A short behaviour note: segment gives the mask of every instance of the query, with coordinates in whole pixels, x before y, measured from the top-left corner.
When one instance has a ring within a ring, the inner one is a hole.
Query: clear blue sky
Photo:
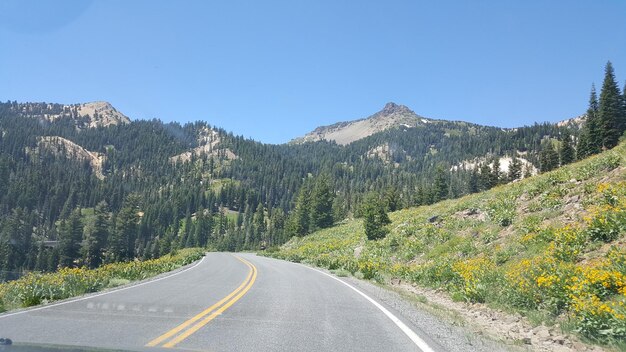
[[[262,142],[283,143],[320,125],[365,117],[379,110],[389,101],[406,105],[419,114],[433,118],[461,120],[506,127],[565,119],[585,112],[591,82],[601,85],[605,61],[612,60],[621,88],[626,80],[626,0],[417,1],[344,1],[340,0],[286,1],[169,1],[85,0],[59,1],[1,0],[0,11],[0,100],[71,103],[106,100],[133,119],[157,117],[165,121],[188,121],[201,120]]]

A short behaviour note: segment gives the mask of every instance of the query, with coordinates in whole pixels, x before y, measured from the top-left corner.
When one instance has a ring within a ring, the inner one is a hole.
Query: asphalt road
[[[136,285],[37,308],[0,315],[0,336],[10,338],[15,342],[69,345],[134,350],[175,349],[217,351],[386,351],[443,351],[439,344],[423,334],[418,328],[391,308],[382,305],[367,294],[342,280],[302,265],[246,254],[209,253],[202,261],[176,273]]]

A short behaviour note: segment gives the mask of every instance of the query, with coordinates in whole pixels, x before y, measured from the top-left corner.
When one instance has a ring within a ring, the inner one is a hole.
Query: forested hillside
[[[596,145],[597,134],[607,130],[607,100],[617,99],[620,114],[624,101],[618,87],[604,84],[599,101],[593,97],[587,114],[592,122],[580,130],[577,124],[540,124],[512,129],[483,126],[469,123],[429,119],[429,123],[387,129],[345,145],[324,141],[285,145],[270,145],[243,138],[203,122],[180,124],[149,120],[130,121],[106,103],[71,105],[8,102],[0,104],[0,269],[8,279],[25,270],[54,270],[60,266],[97,266],[104,262],[157,257],[174,249],[191,246],[212,246],[221,250],[253,249],[280,244],[293,236],[301,236],[359,214],[360,206],[365,195],[372,192],[384,195],[386,209],[393,210],[431,203],[484,190],[529,176],[537,169],[547,171],[576,160],[576,144],[585,143],[583,157],[616,145],[615,132]],[[505,169],[500,163],[506,155],[509,162]],[[623,121],[614,127],[623,130]]]

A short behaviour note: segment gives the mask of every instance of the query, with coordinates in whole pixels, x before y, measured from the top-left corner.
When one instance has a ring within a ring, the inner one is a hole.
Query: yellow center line
[[[163,347],[169,348],[173,347],[194,333],[222,313],[231,306],[243,296],[252,286],[255,280],[257,275],[257,270],[253,265],[253,270],[254,272],[252,278],[247,286],[240,292],[231,300],[225,304],[220,308],[208,316],[203,319],[199,322],[169,342],[163,345]]]
[[[252,287],[257,275],[257,270],[255,266],[249,262],[237,256],[233,256],[248,266],[249,270],[246,278],[239,287],[238,287],[228,295],[213,305],[181,324],[149,342],[146,346],[153,347],[158,345],[174,336],[199,320],[205,318],[195,325],[171,341],[165,344],[163,347],[172,347],[186,338],[198,330],[235,303]],[[218,310],[211,314],[217,308]]]

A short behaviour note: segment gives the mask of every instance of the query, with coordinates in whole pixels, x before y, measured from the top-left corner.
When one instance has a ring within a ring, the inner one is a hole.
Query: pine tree
[[[478,167],[476,167],[472,169],[470,173],[470,177],[468,183],[468,192],[471,193],[476,193],[480,191],[480,177],[478,171]]]
[[[333,225],[333,209],[332,209],[334,197],[334,193],[330,186],[329,178],[326,176],[319,177],[314,186],[311,196],[310,219],[309,231],[312,232],[316,231],[320,229],[327,228]]]
[[[603,148],[612,148],[617,145],[619,138],[623,132],[623,110],[622,97],[616,81],[613,68],[610,60],[605,67],[605,75],[599,101],[598,114],[602,136],[601,144]]]
[[[284,243],[288,239],[284,236],[285,218],[285,213],[281,208],[273,209],[270,219],[270,224],[268,228],[268,234],[269,236],[268,241],[268,245],[271,246]]]
[[[492,171],[488,164],[486,162],[480,164],[479,167],[480,172],[479,177],[479,182],[480,190],[482,191],[490,189],[496,185],[492,183],[492,175],[491,171]]]
[[[82,249],[83,260],[86,265],[91,268],[98,267],[102,262],[103,256],[103,252],[106,246],[106,242],[109,235],[109,210],[106,202],[102,201],[94,208],[94,218],[93,223],[86,227],[89,229],[86,231],[85,238]]]
[[[32,239],[32,225],[29,219],[27,210],[17,206],[4,221],[0,217],[0,267],[3,270],[12,270],[25,267],[29,253],[33,250]]]
[[[209,216],[205,215],[205,210],[201,207],[196,213],[196,220],[195,235],[194,235],[197,245],[201,247],[205,247],[208,242],[209,235],[212,231],[212,227],[213,225],[212,220],[212,216],[208,215]]]
[[[81,211],[79,207],[70,213],[69,217],[66,221],[62,221],[60,234],[59,253],[59,264],[63,267],[69,267],[74,266],[74,261],[79,258],[81,246],[81,242],[83,235],[83,226],[81,218]]]
[[[388,231],[386,225],[391,223],[391,222],[385,210],[385,205],[377,194],[372,193],[367,196],[364,201],[362,212],[364,219],[364,229],[368,240],[376,240],[385,237]]]
[[[512,182],[516,180],[521,179],[522,175],[522,164],[519,158],[515,155],[516,153],[514,152],[511,163],[509,164],[508,177],[508,182]]]
[[[540,153],[540,169],[542,173],[548,172],[558,167],[559,160],[559,156],[554,147],[550,139],[544,145],[543,149]]]
[[[575,159],[575,151],[572,145],[571,141],[571,137],[569,133],[565,132],[562,137],[562,141],[559,152],[560,160],[560,166],[566,165],[572,163]]]
[[[137,195],[131,194],[124,200],[124,205],[117,215],[115,223],[115,229],[111,235],[109,241],[109,254],[114,261],[120,261],[132,259],[134,256],[134,246],[137,233],[137,227],[139,218],[137,213],[138,211],[139,199]],[[178,229],[178,225],[174,228]]]
[[[254,226],[254,213],[252,208],[252,204],[247,203],[244,215],[244,224],[243,228],[245,232],[244,241],[244,247],[250,249],[255,241],[255,237],[256,233],[255,232],[256,228]]]
[[[387,211],[392,212],[401,209],[401,200],[400,193],[396,187],[390,186],[386,188],[383,197]]]
[[[348,215],[348,211],[346,201],[344,196],[336,196],[333,202],[333,222],[338,222],[344,220]]]
[[[310,189],[306,186],[302,186],[298,195],[294,209],[290,215],[288,227],[287,231],[290,236],[303,236],[309,233],[310,215]]]
[[[260,202],[257,206],[257,207],[256,211],[254,215],[254,226],[256,229],[257,238],[260,240],[265,240],[265,238],[267,227],[264,207]]]
[[[497,185],[501,183],[501,179],[502,179],[501,175],[500,166],[500,158],[496,155],[493,159],[491,168],[490,177],[490,183],[492,187]]]
[[[448,175],[443,165],[437,165],[433,186],[434,200],[436,202],[446,199],[448,195],[449,191],[449,186]]]
[[[592,86],[589,101],[589,106],[586,113],[586,121],[583,127],[579,138],[579,142],[577,148],[577,156],[578,160],[581,160],[588,156],[596,154],[601,151],[601,142],[602,138],[600,128],[600,123],[598,120],[598,102],[595,87],[596,86],[592,84]]]

